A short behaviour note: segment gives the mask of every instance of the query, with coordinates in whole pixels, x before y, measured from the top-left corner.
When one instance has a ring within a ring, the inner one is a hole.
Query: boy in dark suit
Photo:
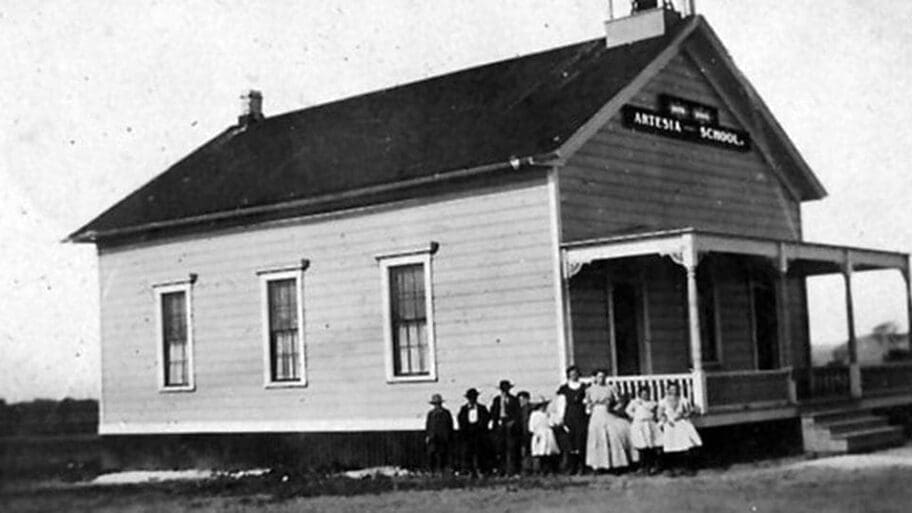
[[[513,385],[509,380],[502,380],[499,384],[500,394],[493,399],[491,410],[492,428],[495,444],[495,452],[497,456],[499,467],[503,475],[517,475],[519,470],[522,429],[521,411],[518,399],[509,392]]]
[[[443,400],[440,394],[433,394],[429,402],[434,407],[427,413],[426,424],[426,435],[425,440],[427,451],[430,471],[436,473],[442,473],[446,471],[449,459],[450,448],[453,437],[453,420],[450,412],[442,406]]]
[[[488,425],[490,418],[487,408],[476,401],[480,393],[474,388],[470,388],[465,392],[466,403],[461,407],[457,416],[457,420],[464,453],[463,468],[473,476],[477,476],[479,472],[485,470],[486,466],[485,452],[487,447]]]

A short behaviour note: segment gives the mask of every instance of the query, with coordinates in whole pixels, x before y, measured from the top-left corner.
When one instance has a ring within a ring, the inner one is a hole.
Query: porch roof
[[[905,273],[909,272],[909,255],[905,253],[864,248],[788,240],[782,240],[725,234],[688,228],[620,235],[561,244],[564,260],[568,269],[567,276],[572,276],[581,266],[595,261],[657,254],[671,257],[677,261],[687,260],[688,256],[715,252],[765,257],[774,261],[779,269],[785,272],[792,270],[802,275],[828,274],[848,269],[856,271],[887,269],[897,269]]]

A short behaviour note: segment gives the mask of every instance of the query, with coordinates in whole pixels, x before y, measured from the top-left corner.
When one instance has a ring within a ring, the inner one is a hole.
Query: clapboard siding
[[[412,430],[420,427],[430,393],[441,392],[454,405],[467,387],[478,387],[490,395],[499,379],[508,378],[525,388],[545,392],[554,387],[558,374],[552,240],[547,186],[543,175],[518,182],[449,197],[331,217],[300,220],[101,250],[100,259],[103,358],[102,425],[126,425],[216,423],[327,421],[353,419],[404,420]],[[440,244],[432,262],[438,382],[387,384],[385,375],[380,276],[375,256],[425,246],[432,240]],[[263,350],[259,271],[287,267],[305,258],[311,262],[303,278],[307,387],[269,390],[263,387]],[[192,291],[196,391],[187,393],[160,393],[157,388],[154,284],[185,278],[190,272],[199,275]]]
[[[667,373],[686,372],[690,367],[689,339],[684,288],[684,274],[682,268],[663,257],[641,257],[599,262],[587,266],[571,279],[570,286],[574,359],[587,371],[599,367],[610,368],[611,354],[609,330],[609,318],[606,287],[610,274],[615,273],[624,279],[634,277],[645,286],[648,306],[648,330],[641,326],[641,337],[649,336],[649,343],[642,343],[641,348],[651,347],[652,373]],[[721,361],[707,363],[707,368],[714,370],[747,370],[755,368],[748,271],[737,259],[716,256],[703,259],[698,272],[711,273],[717,288],[717,303],[719,310],[719,332],[721,344]]]
[[[810,342],[809,333],[806,287],[806,280],[802,277],[789,277],[787,284],[788,295],[790,314],[789,312],[791,344],[791,367],[796,368],[803,368],[809,366],[809,346]]]
[[[570,296],[571,306],[574,362],[586,373],[598,368],[611,369],[611,355],[608,308],[606,287],[607,281],[605,273],[593,266],[588,266],[570,280]]]
[[[748,275],[735,259],[718,258],[711,261],[713,277],[716,284],[717,304],[719,311],[719,327],[721,347],[721,359],[719,363],[721,370],[748,370],[756,368],[754,352],[753,326]]]
[[[562,225],[562,240],[566,242],[603,237],[622,232],[662,230],[689,227],[725,233],[798,240],[801,235],[799,203],[779,180],[756,149],[745,153],[730,151],[633,131],[622,126],[622,119],[617,114],[572,156],[560,172]],[[647,108],[658,108],[658,94],[668,93],[718,107],[722,125],[743,129],[725,103],[690,59],[684,55],[678,55],[629,102]]]
[[[657,257],[646,259],[648,267],[645,271],[649,312],[651,357],[654,373],[666,373],[687,372],[690,367],[689,343],[686,319],[686,306],[683,302],[684,297],[684,278],[681,268],[667,259]]]

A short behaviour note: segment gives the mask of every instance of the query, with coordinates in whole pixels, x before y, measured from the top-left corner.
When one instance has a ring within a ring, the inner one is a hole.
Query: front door
[[[757,369],[762,370],[768,370],[777,368],[779,359],[778,340],[778,328],[777,309],[775,289],[769,282],[759,281],[752,284],[752,299],[754,327],[754,340],[756,347],[756,353]]]
[[[641,300],[637,284],[627,281],[615,281],[610,284],[610,315],[616,375],[637,375],[641,373],[640,326],[642,317]]]

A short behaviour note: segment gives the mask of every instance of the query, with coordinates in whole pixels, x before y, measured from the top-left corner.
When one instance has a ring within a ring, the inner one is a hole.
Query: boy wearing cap
[[[469,388],[465,394],[466,402],[460,409],[457,419],[464,452],[464,469],[474,477],[487,466],[484,456],[488,432],[487,428],[490,417],[487,408],[477,402],[479,392],[474,388]]]
[[[442,406],[443,400],[441,394],[433,394],[429,402],[434,407],[427,413],[426,424],[426,435],[425,440],[429,462],[430,471],[443,473],[446,469],[448,464],[450,447],[453,437],[453,420],[450,412]]]
[[[502,475],[517,475],[519,470],[522,429],[521,413],[518,399],[509,392],[513,385],[509,380],[501,380],[499,386],[500,394],[494,398],[491,407],[492,429],[496,446],[495,450]]]

